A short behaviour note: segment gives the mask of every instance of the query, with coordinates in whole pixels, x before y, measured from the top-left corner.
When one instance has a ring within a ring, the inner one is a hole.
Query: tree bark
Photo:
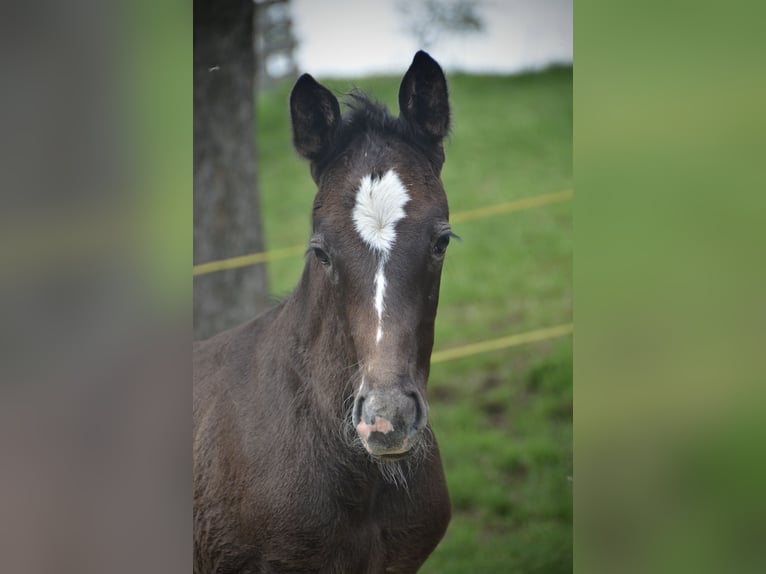
[[[194,0],[193,80],[194,106],[194,264],[264,250],[259,194],[256,180],[255,127],[254,107],[255,101],[254,7],[253,0]],[[201,275],[194,278],[194,331],[196,339],[204,338],[242,322],[265,310],[268,305],[268,284],[265,264]]]

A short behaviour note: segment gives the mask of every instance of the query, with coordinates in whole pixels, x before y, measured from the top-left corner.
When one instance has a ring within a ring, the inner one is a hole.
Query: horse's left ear
[[[450,112],[446,79],[440,65],[424,51],[419,51],[415,54],[412,64],[404,76],[399,91],[399,100],[400,114],[411,124],[415,126],[425,135],[435,143],[439,143],[448,135],[450,124]]]

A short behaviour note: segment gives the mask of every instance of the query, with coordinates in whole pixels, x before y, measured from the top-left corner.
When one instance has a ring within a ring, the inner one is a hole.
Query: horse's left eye
[[[444,235],[440,236],[433,248],[434,254],[438,256],[444,255],[448,246],[450,242],[450,237],[449,233]]]

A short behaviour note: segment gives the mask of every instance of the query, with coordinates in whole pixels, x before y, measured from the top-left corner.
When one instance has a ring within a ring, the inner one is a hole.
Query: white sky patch
[[[396,240],[396,224],[406,216],[404,209],[410,198],[406,188],[395,171],[391,169],[379,179],[374,179],[369,175],[362,178],[357,192],[355,205],[352,215],[355,228],[362,239],[372,250],[380,255],[380,260],[374,281],[375,286],[374,305],[378,318],[378,325],[375,342],[381,341],[383,334],[382,328],[386,280],[384,272],[385,264]]]
[[[409,64],[416,50],[423,48],[407,30],[408,22],[392,1],[363,0],[293,0],[288,4],[293,17],[293,28],[299,41],[296,54],[299,70],[309,72],[314,76],[353,77],[374,74],[390,74],[400,76]],[[455,71],[499,73],[511,73],[543,67],[552,63],[571,63],[573,59],[573,0],[488,0],[478,3],[478,12],[484,23],[484,31],[476,34],[444,34],[427,50],[448,73]],[[342,15],[343,33],[338,33],[339,15]]]

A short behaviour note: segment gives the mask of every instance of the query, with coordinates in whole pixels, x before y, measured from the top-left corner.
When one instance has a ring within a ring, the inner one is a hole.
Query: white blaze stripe
[[[384,274],[384,267],[385,263],[382,258],[375,276],[375,297],[374,302],[378,317],[378,328],[376,338],[376,342],[379,342],[382,337],[382,328],[383,306],[386,283],[386,280]]]
[[[369,175],[362,178],[356,197],[356,202],[353,212],[353,219],[356,230],[364,241],[373,249],[386,256],[390,253],[396,238],[395,227],[398,221],[406,216],[403,208],[410,198],[405,187],[394,170],[389,170],[381,179],[374,179]]]
[[[384,273],[385,264],[396,240],[396,224],[407,215],[403,209],[410,199],[405,187],[394,170],[390,170],[378,180],[369,175],[362,178],[356,197],[356,201],[352,215],[355,228],[362,239],[370,248],[379,253],[381,257],[374,281],[375,285],[374,305],[378,316],[378,327],[375,341],[380,342],[383,334],[382,327],[386,281]]]

